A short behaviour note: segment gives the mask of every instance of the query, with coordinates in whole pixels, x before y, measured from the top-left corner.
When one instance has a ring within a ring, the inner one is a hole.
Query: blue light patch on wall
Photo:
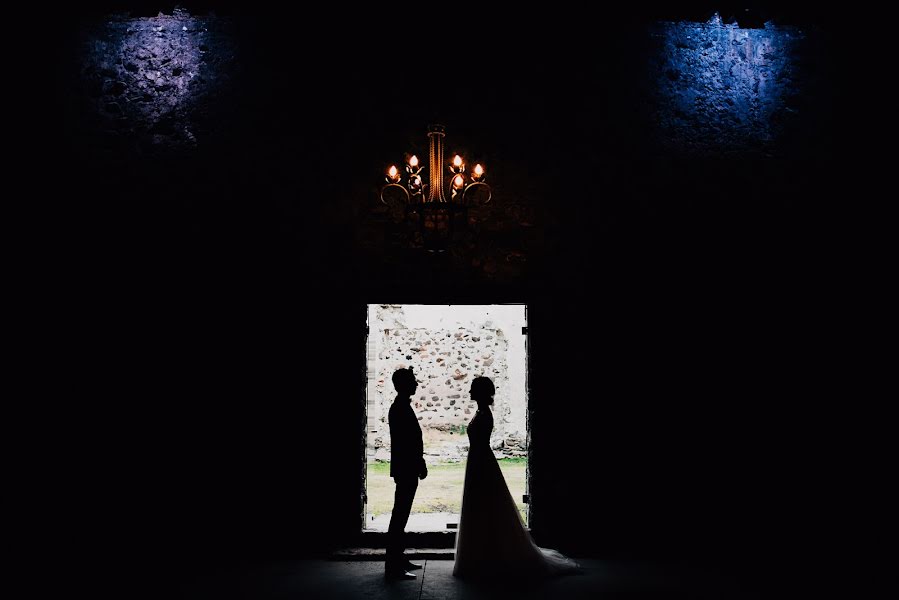
[[[658,23],[651,32],[658,46],[651,68],[651,76],[655,82],[655,119],[661,132],[662,142],[680,151],[706,153],[723,153],[755,150],[766,152],[774,147],[784,121],[791,117],[790,99],[799,93],[795,82],[793,52],[805,34],[796,28],[775,26],[770,23],[759,29],[743,29],[734,24],[723,24],[717,15],[707,23]]]

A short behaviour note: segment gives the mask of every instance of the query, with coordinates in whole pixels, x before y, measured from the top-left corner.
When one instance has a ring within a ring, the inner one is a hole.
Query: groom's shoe
[[[390,580],[415,580],[417,576],[402,569],[396,570],[394,569],[389,569],[385,571],[385,579]]]
[[[422,569],[422,565],[420,564],[412,563],[411,561],[407,561],[403,567],[406,571],[410,571],[418,569]]]

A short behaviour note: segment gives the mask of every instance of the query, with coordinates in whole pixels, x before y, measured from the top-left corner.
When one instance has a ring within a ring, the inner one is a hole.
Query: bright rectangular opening
[[[406,531],[419,532],[453,530],[458,526],[468,446],[467,425],[478,408],[468,395],[472,379],[479,376],[491,377],[496,388],[493,410],[495,423],[491,444],[511,493],[527,524],[527,390],[526,307],[522,304],[484,305],[425,305],[369,304],[368,308],[365,501],[364,530],[387,531],[393,504],[394,484],[389,475],[390,443],[388,412],[396,394],[391,381],[392,373],[399,368],[412,367],[419,383],[412,405],[422,427],[425,457],[429,471],[428,477],[420,482]]]

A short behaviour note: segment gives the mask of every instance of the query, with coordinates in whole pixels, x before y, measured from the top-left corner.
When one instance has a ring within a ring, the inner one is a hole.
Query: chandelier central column
[[[431,125],[428,133],[429,141],[429,202],[447,202],[444,194],[443,181],[444,147],[445,128],[441,125]]]

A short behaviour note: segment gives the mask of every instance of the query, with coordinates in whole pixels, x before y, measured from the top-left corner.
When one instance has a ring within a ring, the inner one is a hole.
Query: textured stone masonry
[[[797,115],[797,107],[792,103],[800,89],[797,79],[797,48],[806,35],[797,28],[768,26],[757,29],[746,29],[714,20],[707,23],[660,23],[650,31],[656,45],[649,62],[649,79],[655,83],[653,103],[656,122],[662,134],[662,141],[680,151],[704,154],[752,150],[765,151],[773,147],[785,124]]]
[[[234,25],[226,17],[193,17],[184,11],[176,9],[173,14],[147,18],[111,17],[85,30],[82,34],[79,61],[79,78],[73,82],[74,90],[84,101],[84,111],[99,136],[98,147],[123,148],[134,151],[189,151],[216,129],[222,127],[220,110],[230,104],[222,101],[222,96],[232,90],[240,67],[239,55],[232,31]]]
[[[458,327],[450,329],[429,329],[393,326],[369,332],[377,338],[375,346],[381,349],[376,359],[377,373],[370,383],[376,390],[374,405],[368,410],[375,415],[373,432],[369,432],[372,447],[378,451],[375,457],[383,460],[389,457],[389,427],[387,415],[395,394],[391,379],[393,372],[398,368],[412,367],[419,384],[412,406],[424,430],[432,429],[459,434],[456,442],[436,451],[442,460],[462,459],[467,448],[467,438],[462,433],[478,408],[469,395],[471,381],[478,376],[491,377],[497,390],[492,408],[495,422],[492,443],[497,451],[509,456],[524,456],[526,449],[524,423],[514,410],[513,403],[524,404],[525,398],[510,395],[509,343],[505,332],[500,329],[483,327]],[[393,315],[385,320],[387,324],[403,325],[402,307],[382,306],[380,311]]]

